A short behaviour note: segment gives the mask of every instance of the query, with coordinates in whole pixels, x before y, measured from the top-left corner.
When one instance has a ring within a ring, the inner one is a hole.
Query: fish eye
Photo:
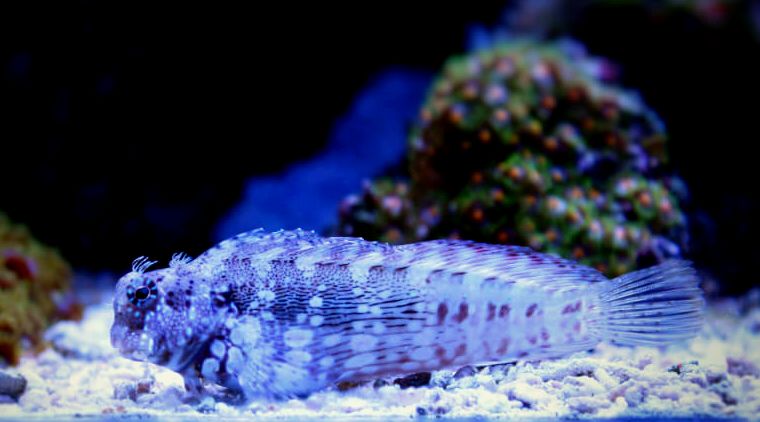
[[[143,286],[136,289],[134,295],[135,295],[135,299],[139,301],[146,300],[150,295],[150,291],[147,286]]]
[[[144,307],[154,299],[157,297],[158,293],[156,283],[152,280],[141,280],[135,285],[138,287],[130,286],[128,287],[126,292],[128,300],[134,305]]]

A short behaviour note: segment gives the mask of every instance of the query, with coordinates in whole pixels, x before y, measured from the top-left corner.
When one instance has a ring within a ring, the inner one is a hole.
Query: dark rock
[[[497,381],[497,382],[504,378],[509,372],[512,368],[516,366],[516,362],[509,362],[507,363],[503,363],[489,366],[489,372]]]
[[[19,374],[0,370],[0,395],[5,395],[10,397],[16,399],[25,391],[27,384],[26,378]]]
[[[744,359],[736,359],[728,356],[727,361],[728,373],[734,375],[742,377],[745,376],[749,376],[760,377],[760,371],[756,365],[752,362]]]
[[[707,370],[705,376],[706,380],[708,384],[707,389],[719,395],[724,404],[730,406],[738,404],[737,392],[735,387],[725,372]]]
[[[388,380],[384,379],[377,379],[373,384],[373,386],[375,389],[390,385],[391,384]]]
[[[474,367],[470,366],[466,366],[461,368],[456,371],[453,377],[455,379],[460,379],[466,377],[475,375],[478,372]]]
[[[339,382],[336,386],[339,391],[347,391],[358,387],[365,384],[366,383],[362,381],[356,382],[358,381],[342,381],[344,382]]]
[[[685,373],[693,372],[697,370],[699,365],[699,361],[692,361],[684,363],[683,362],[676,365],[671,366],[667,371],[676,373],[678,375]]]
[[[431,413],[435,414],[437,416],[442,416],[448,413],[450,409],[447,408],[442,406],[437,406],[431,409]]]
[[[393,383],[400,386],[403,389],[413,387],[418,387],[425,386],[429,384],[431,379],[431,372],[423,372],[409,375],[404,377],[395,379]]]
[[[706,373],[706,379],[709,384],[718,384],[724,382],[728,380],[726,373],[722,372],[708,370]]]

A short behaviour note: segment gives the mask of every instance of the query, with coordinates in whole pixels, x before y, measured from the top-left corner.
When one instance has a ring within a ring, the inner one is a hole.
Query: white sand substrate
[[[476,416],[514,418],[537,417],[688,417],[697,416],[758,418],[760,410],[760,306],[747,309],[746,301],[726,300],[709,305],[705,326],[698,337],[688,343],[664,348],[622,348],[602,343],[592,352],[579,353],[563,359],[540,362],[524,362],[487,368],[473,375],[454,378],[451,371],[435,371],[429,386],[403,389],[394,384],[376,387],[371,383],[344,392],[333,390],[320,392],[302,400],[255,402],[241,407],[208,399],[199,405],[185,403],[181,377],[167,369],[120,358],[110,346],[108,333],[112,318],[112,307],[105,297],[100,303],[90,306],[81,322],[62,322],[52,327],[46,335],[55,346],[36,356],[26,355],[17,369],[28,381],[27,390],[17,400],[0,400],[0,417],[51,416],[137,415],[199,417],[214,416],[305,417],[412,417],[420,415],[451,417]]]

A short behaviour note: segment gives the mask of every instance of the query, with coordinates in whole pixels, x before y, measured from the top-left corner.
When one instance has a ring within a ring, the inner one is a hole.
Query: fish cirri
[[[183,255],[174,256],[168,268],[147,272],[148,260],[137,259],[132,270],[118,281],[114,302],[115,319],[111,331],[111,343],[126,357],[162,365],[182,374],[189,391],[203,395],[204,383],[218,384],[248,399],[301,396],[339,382],[488,363],[557,357],[591,348],[602,341],[625,345],[662,345],[692,337],[701,327],[703,299],[694,270],[687,261],[671,261],[610,280],[592,268],[523,247],[484,244],[467,241],[440,240],[397,246],[345,237],[324,237],[300,230],[271,233],[255,230],[224,241],[193,260]]]

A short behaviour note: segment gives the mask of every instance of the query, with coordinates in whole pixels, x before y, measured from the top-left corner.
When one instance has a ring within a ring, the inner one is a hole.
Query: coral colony
[[[685,243],[686,223],[678,203],[686,196],[682,182],[667,171],[665,149],[666,134],[660,121],[635,95],[602,83],[577,56],[572,58],[559,46],[528,43],[503,44],[450,60],[432,86],[417,123],[410,134],[408,179],[381,178],[367,185],[361,194],[350,196],[342,202],[339,233],[398,243],[445,237],[521,245],[575,259],[612,277],[679,255]]]
[[[23,226],[12,224],[6,216],[0,213],[0,359],[12,364],[18,364],[22,349],[22,342],[29,342],[32,347],[39,350],[44,346],[42,336],[44,331],[51,323],[63,318],[73,318],[81,316],[81,308],[65,295],[70,287],[71,277],[71,269],[56,251],[37,242]]]

